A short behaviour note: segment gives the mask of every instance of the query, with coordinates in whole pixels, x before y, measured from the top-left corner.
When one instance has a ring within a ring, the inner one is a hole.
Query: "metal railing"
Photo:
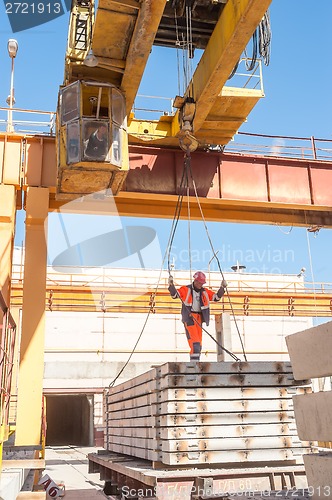
[[[312,137],[301,137],[257,134],[242,132],[238,132],[230,142],[224,147],[224,152],[272,157],[279,157],[293,159],[328,161],[332,161],[332,140]]]
[[[72,265],[67,273],[58,273],[50,265],[47,269],[47,287],[85,287],[89,289],[106,289],[113,286],[127,290],[133,289],[151,291],[156,287],[160,271],[144,269],[133,269],[129,271],[119,268],[104,268],[97,272],[95,268],[84,267],[83,272],[81,267],[77,267],[77,274],[72,271]],[[332,283],[322,282],[308,282],[296,275],[257,274],[233,273],[225,273],[228,284],[228,290],[234,292],[281,293],[307,293],[332,294]],[[23,275],[24,267],[23,262],[12,265],[12,284],[23,283]],[[216,272],[207,272],[207,285],[212,288],[218,288],[220,284],[220,274]],[[190,278],[188,271],[175,271],[175,283],[180,286],[189,282]],[[168,288],[168,273],[166,269],[162,274],[159,284],[160,289]]]
[[[227,153],[258,156],[276,158],[298,159],[310,161],[315,160],[327,162],[332,162],[332,139],[317,138],[313,136],[309,137],[302,137],[260,134],[245,132],[238,132],[230,142],[224,148],[214,144],[209,149]],[[30,134],[39,134],[51,136],[55,135],[55,112],[42,111],[38,110],[26,110],[14,107],[13,112],[15,116],[13,120],[13,124],[15,132]],[[153,113],[164,113],[165,116],[174,114],[172,106],[173,100],[168,98],[159,98],[151,96],[139,96],[148,99],[156,99],[157,104],[159,99],[167,102],[167,110],[161,107],[153,109],[143,107],[142,111]],[[7,115],[9,108],[0,107],[0,132],[5,132],[7,124]],[[23,116],[23,119],[17,119],[17,115]],[[31,119],[36,116],[41,119]]]
[[[12,124],[15,132],[31,134],[43,134],[53,136],[55,133],[55,119],[56,115],[55,112],[36,110],[29,110],[18,108],[12,108],[12,116],[13,114]],[[10,109],[6,107],[0,107],[0,131],[5,132],[7,128],[8,120],[8,113]]]
[[[160,115],[169,116],[174,116],[177,110],[173,105],[174,99],[158,96],[138,94],[135,99],[132,110],[135,115],[135,119],[140,120],[158,120]],[[229,83],[223,88],[231,88],[252,90],[258,91],[262,94],[264,93],[263,89],[262,60],[257,60],[252,71],[248,71],[246,68],[246,63],[252,60],[247,58],[241,58],[235,72],[231,79],[228,80]]]

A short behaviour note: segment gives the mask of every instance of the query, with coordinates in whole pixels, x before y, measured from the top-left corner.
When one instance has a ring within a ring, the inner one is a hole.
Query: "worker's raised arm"
[[[220,287],[216,293],[213,297],[213,301],[217,302],[218,301],[220,300],[225,293],[225,289],[227,288],[227,282],[224,278],[221,283]]]
[[[174,281],[172,276],[170,275],[168,279],[168,285],[169,283],[168,289],[171,296],[174,299],[178,298],[178,294],[176,289],[174,285]]]

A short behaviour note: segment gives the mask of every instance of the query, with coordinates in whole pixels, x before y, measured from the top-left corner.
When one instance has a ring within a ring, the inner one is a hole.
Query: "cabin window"
[[[83,160],[88,161],[103,161],[108,160],[109,154],[110,144],[110,140],[109,125],[108,121],[102,120],[91,120],[83,119]]]
[[[122,154],[121,156],[122,148],[122,130],[118,127],[116,125],[112,124],[112,153],[111,162],[117,165],[120,165],[122,161]]]
[[[123,126],[125,121],[126,112],[125,101],[122,94],[116,89],[112,87],[112,121],[119,125],[119,126]]]
[[[81,157],[80,144],[80,128],[79,121],[75,121],[67,124],[67,164],[75,163],[80,161]]]
[[[61,116],[61,124],[63,125],[74,119],[78,118],[80,113],[79,98],[79,85],[76,83],[67,87],[62,90],[61,98],[62,102],[61,103],[61,109],[62,111]]]
[[[97,119],[105,118],[109,118],[109,101],[110,89],[107,87],[100,87],[92,85],[83,85],[83,116],[89,116],[93,117]]]

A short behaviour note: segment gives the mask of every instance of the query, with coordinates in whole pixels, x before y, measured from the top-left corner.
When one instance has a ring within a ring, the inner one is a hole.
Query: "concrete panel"
[[[312,454],[303,456],[307,478],[309,487],[312,492],[311,498],[315,500],[332,497],[332,455],[331,451],[326,453]]]
[[[307,394],[293,396],[294,408],[297,427],[299,437],[301,440],[316,441],[332,441],[332,391],[325,391],[327,392],[322,392]]]
[[[331,356],[332,348],[332,321],[319,325],[286,337],[286,341],[293,369],[294,378],[298,380],[319,377],[323,377],[332,375],[332,360]]]
[[[5,465],[1,472],[0,495],[0,499],[15,499],[19,493],[24,482],[25,478],[25,472],[23,468],[18,468],[14,470],[6,470]]]
[[[296,460],[309,445],[298,440],[295,429],[279,424],[293,420],[292,400],[285,387],[294,385],[290,363],[263,362],[243,363],[224,362],[214,363],[179,363],[169,362],[126,382],[110,388],[105,397],[105,421],[108,432],[105,447],[109,450],[161,462],[168,465],[241,461]],[[137,436],[136,429],[149,427],[154,434],[144,432]],[[185,429],[174,437],[174,431],[179,432],[179,424]],[[255,421],[246,422],[246,413],[249,417]]]

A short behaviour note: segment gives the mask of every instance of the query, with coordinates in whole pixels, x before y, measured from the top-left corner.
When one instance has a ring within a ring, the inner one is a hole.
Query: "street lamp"
[[[12,62],[11,67],[11,77],[10,94],[6,101],[9,106],[7,124],[7,132],[13,132],[14,130],[12,116],[12,112],[13,106],[15,102],[14,93],[14,60],[17,54],[18,50],[18,42],[14,39],[9,39],[8,41],[7,48],[9,56]]]

